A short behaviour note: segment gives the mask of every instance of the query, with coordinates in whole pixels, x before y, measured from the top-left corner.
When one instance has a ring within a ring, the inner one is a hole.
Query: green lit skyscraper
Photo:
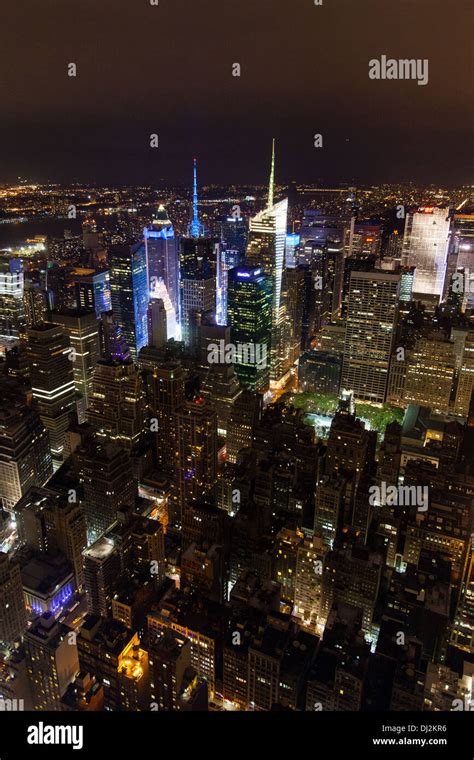
[[[242,384],[252,390],[265,391],[269,389],[270,373],[270,358],[272,315],[272,292],[271,277],[264,273],[260,267],[241,266],[228,271],[228,321],[231,327],[232,342],[235,347],[235,370]]]

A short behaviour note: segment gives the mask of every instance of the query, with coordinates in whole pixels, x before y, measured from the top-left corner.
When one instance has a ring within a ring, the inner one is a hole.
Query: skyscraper
[[[265,273],[271,277],[272,287],[272,320],[270,366],[270,375],[272,382],[279,383],[288,369],[288,336],[285,330],[286,310],[282,298],[282,284],[287,226],[288,198],[274,204],[275,159],[274,144],[273,140],[272,149],[272,159],[267,208],[257,214],[250,220],[249,237],[246,258],[248,264],[255,267],[260,267]]]
[[[118,510],[121,506],[134,503],[136,491],[136,482],[134,478],[131,461],[127,451],[112,443],[92,442],[90,446],[76,451],[74,455],[74,459],[84,487],[84,506],[85,510],[89,543],[97,540],[116,519]]]
[[[197,238],[203,235],[203,227],[199,220],[198,207],[197,175],[197,160],[195,157],[193,160],[193,199],[192,208],[193,214],[189,232],[191,237]]]
[[[53,469],[48,434],[36,411],[23,405],[4,402],[0,406],[0,504],[2,508],[11,511],[24,493],[32,486],[43,486],[53,474]]]
[[[78,501],[70,501],[67,494],[63,494],[50,488],[39,488],[35,487],[29,489],[15,507],[15,512],[20,540],[30,549],[43,553],[59,551],[68,559],[74,569],[76,588],[81,589],[83,582],[83,572],[82,553],[87,545],[87,538],[86,521],[83,504]]]
[[[73,367],[70,354],[70,342],[62,327],[51,323],[43,323],[28,329],[27,352],[30,365],[33,400],[43,424],[48,431],[53,464],[56,468],[61,463],[64,443],[64,435],[69,425],[76,406]]]
[[[224,347],[229,345],[231,332],[229,327],[204,322],[201,327],[202,364],[207,370],[201,384],[201,393],[214,407],[217,413],[218,433],[222,436],[226,437],[227,425],[232,408],[241,392],[240,385],[235,370],[233,362],[220,361],[214,362],[209,361],[214,347]],[[222,355],[218,358],[223,359]]]
[[[9,558],[7,554],[0,552],[0,607],[1,611],[0,620],[0,644],[9,647],[22,637],[26,629],[27,621],[20,568],[19,564]]]
[[[242,266],[229,271],[228,298],[228,320],[231,327],[232,342],[235,347],[235,369],[241,383],[250,389],[264,392],[268,390],[270,377],[270,359],[272,319],[272,294],[270,277],[262,271],[262,267]]]
[[[24,290],[24,283],[23,264],[22,259],[8,258],[3,254],[0,258],[0,342],[7,343],[25,336],[26,322],[23,300]]]
[[[72,271],[71,276],[75,284],[76,296],[76,303],[78,308],[87,310],[94,309],[98,320],[102,313],[110,311],[111,307],[110,272],[108,269],[102,269],[82,268],[78,267]]]
[[[144,229],[144,238],[148,263],[148,270],[150,291],[154,290],[157,283],[161,281],[175,311],[175,319],[178,315],[179,275],[178,248],[178,242],[175,236],[174,229],[163,205],[160,205],[152,220],[151,224]]]
[[[407,215],[404,236],[402,262],[405,266],[416,267],[413,288],[413,292],[442,297],[447,263],[447,253],[450,227],[449,208],[429,207],[421,207],[415,212]]]
[[[96,363],[100,357],[99,333],[96,312],[85,309],[71,309],[62,311],[53,312],[51,318],[64,329],[70,340],[71,352],[71,360],[73,368],[75,389],[78,397],[78,419],[80,423],[85,422],[85,411],[89,404],[89,397],[92,387],[92,379]]]
[[[192,402],[185,401],[176,413],[178,453],[176,460],[176,482],[177,490],[175,506],[175,514],[171,516],[170,521],[175,525],[180,525],[183,513],[187,506],[200,499],[213,496],[217,480],[217,416],[215,410],[202,398],[198,397]]]
[[[100,360],[95,367],[89,399],[89,406],[86,413],[86,419],[95,429],[99,436],[118,443],[129,450],[133,449],[139,442],[143,434],[144,428],[144,403],[141,376],[137,368],[130,360],[123,362],[116,360]]]
[[[111,295],[112,309],[130,349],[132,357],[136,360],[140,349],[148,344],[147,312],[149,299],[149,287],[147,258],[145,242],[140,242],[132,246],[126,245],[112,247],[110,254],[111,280]]]
[[[383,404],[386,396],[390,359],[394,342],[399,299],[400,275],[382,271],[364,272],[351,271],[350,279],[343,362],[341,388],[353,391],[356,399],[373,401]]]
[[[199,314],[205,312],[216,313],[216,297],[217,269],[218,245],[214,240],[207,238],[182,238],[180,242],[180,315],[181,337],[188,347],[192,347],[198,352],[198,335],[197,328],[199,321]]]
[[[68,636],[69,629],[56,621],[52,613],[47,612],[35,620],[30,629],[26,632],[24,640],[28,675],[32,689],[35,710],[52,710],[57,711],[61,709],[60,701],[68,686],[79,671],[79,666],[77,646],[70,643]]]

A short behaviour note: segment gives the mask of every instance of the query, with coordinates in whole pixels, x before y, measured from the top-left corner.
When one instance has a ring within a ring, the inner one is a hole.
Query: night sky
[[[277,181],[339,182],[406,181],[447,184],[472,183],[473,0],[324,0],[320,8],[311,0],[160,0],[157,8],[145,0],[5,0],[2,7],[0,59],[1,146],[0,181],[12,181],[19,175],[32,180],[113,182],[154,184],[188,181],[193,154],[199,157],[200,183],[267,182],[271,136],[277,137]],[[429,58],[429,85],[419,87],[415,81],[370,81],[367,62],[384,54],[394,58]],[[323,134],[323,149],[313,148],[314,133]],[[77,63],[77,78],[67,77],[67,64]],[[149,134],[159,135],[159,148],[149,148]],[[241,63],[241,78],[232,77],[232,63]]]

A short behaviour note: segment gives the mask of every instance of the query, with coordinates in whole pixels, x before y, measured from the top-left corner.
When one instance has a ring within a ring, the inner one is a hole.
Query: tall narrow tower
[[[273,137],[272,144],[272,153],[271,168],[269,184],[268,205],[268,210],[272,207],[274,203],[274,191],[275,169],[275,140]]]
[[[200,237],[202,234],[202,226],[200,223],[198,213],[198,204],[197,181],[197,161],[194,157],[193,182],[193,217],[192,222],[190,228],[190,233],[192,237]]]

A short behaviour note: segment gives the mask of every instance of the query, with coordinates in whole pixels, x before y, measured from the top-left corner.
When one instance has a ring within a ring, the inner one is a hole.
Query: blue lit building
[[[23,567],[21,572],[22,576],[23,590],[26,608],[29,613],[35,615],[41,615],[47,611],[57,617],[74,596],[76,585],[73,570],[71,566],[62,555],[50,556],[42,554],[32,559]]]
[[[89,310],[94,309],[98,320],[102,313],[111,311],[111,305],[110,270],[106,269],[80,268],[78,267],[72,271],[72,277],[75,284],[76,298],[77,307]]]
[[[132,357],[136,362],[139,351],[148,344],[148,333],[147,314],[149,299],[149,288],[147,258],[145,242],[143,241],[131,246],[123,245],[113,247],[110,252],[111,290],[112,311],[126,341],[130,348]]]
[[[173,226],[163,205],[160,205],[150,225],[144,229],[144,236],[148,265],[149,287],[152,293],[163,283],[178,318],[179,279],[178,245]]]

